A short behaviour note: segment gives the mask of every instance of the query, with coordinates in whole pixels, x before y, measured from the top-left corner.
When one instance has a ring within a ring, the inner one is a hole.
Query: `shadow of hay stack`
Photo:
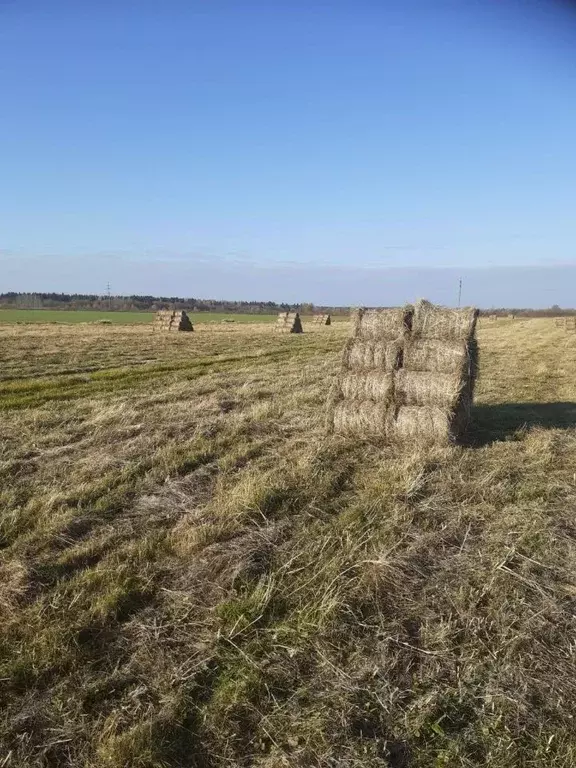
[[[276,331],[284,333],[303,333],[303,328],[299,313],[295,312],[281,312],[278,316]]]
[[[473,409],[473,429],[467,441],[471,446],[478,447],[495,442],[505,440],[512,437],[521,430],[537,427],[565,429],[576,427],[576,402],[567,402],[538,402],[516,403],[506,403],[494,405],[476,405]]]
[[[477,347],[475,339],[475,329],[478,312],[472,308],[454,310],[435,306],[421,299],[414,307],[380,310],[355,310],[352,321],[352,333],[344,348],[341,373],[331,389],[327,409],[327,431],[364,438],[377,438],[399,442],[453,443],[461,441],[468,426],[477,369]]]
[[[165,331],[184,331],[189,332],[194,330],[194,329],[189,317],[185,311],[161,310],[156,313],[154,321],[154,330]]]

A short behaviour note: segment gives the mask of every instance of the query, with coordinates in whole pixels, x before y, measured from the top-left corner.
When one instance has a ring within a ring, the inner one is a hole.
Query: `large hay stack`
[[[413,307],[383,310],[356,310],[353,316],[352,332],[343,352],[342,370],[331,391],[328,406],[328,430],[362,438],[373,437],[394,441],[456,443],[462,438],[468,423],[477,368],[477,348],[475,338],[477,310],[470,308],[454,310],[434,306],[426,301],[420,301]]]
[[[161,310],[156,313],[154,324],[154,329],[161,331],[193,331],[194,329],[189,317],[185,311]]]
[[[554,322],[556,327],[562,327],[569,331],[576,331],[576,316],[566,316],[562,317],[555,317]]]
[[[318,314],[313,316],[312,321],[313,325],[326,326],[331,326],[331,314]]]
[[[285,333],[303,333],[303,328],[299,313],[295,312],[281,312],[278,316],[277,324],[276,328],[278,332]]]

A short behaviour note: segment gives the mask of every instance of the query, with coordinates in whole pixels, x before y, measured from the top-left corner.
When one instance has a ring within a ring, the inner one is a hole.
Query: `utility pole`
[[[459,278],[458,300],[458,308],[460,308],[461,304],[462,283],[462,278]]]
[[[109,312],[111,309],[111,301],[110,284],[111,283],[107,282],[107,292],[108,308]]]

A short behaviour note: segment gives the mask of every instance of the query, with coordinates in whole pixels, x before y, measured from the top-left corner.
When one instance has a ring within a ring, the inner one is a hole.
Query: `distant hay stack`
[[[565,318],[565,326],[566,330],[572,331],[576,331],[576,316],[569,316]]]
[[[563,317],[557,317],[554,319],[554,323],[556,327],[565,327],[566,325],[566,319]]]
[[[276,328],[277,331],[283,333],[303,333],[303,328],[299,313],[295,312],[279,312]]]
[[[176,331],[193,331],[194,329],[189,317],[185,311],[161,310],[156,313],[154,324],[154,329],[167,332]]]
[[[320,326],[331,326],[331,314],[318,314],[313,316],[312,320],[312,324]]]
[[[331,391],[327,412],[327,430],[357,437],[376,437],[399,442],[455,443],[461,440],[468,425],[477,369],[477,349],[475,331],[478,312],[472,308],[454,310],[438,307],[422,300],[413,307],[390,310],[357,310],[352,317],[352,334],[345,347],[342,360],[342,370]]]

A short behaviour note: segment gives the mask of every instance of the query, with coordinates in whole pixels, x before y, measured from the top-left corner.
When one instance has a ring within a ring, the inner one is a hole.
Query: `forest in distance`
[[[271,314],[284,311],[298,311],[303,314],[313,314],[317,312],[330,313],[334,315],[348,315],[350,306],[338,306],[318,305],[308,302],[296,304],[268,301],[248,301],[217,299],[203,299],[192,297],[137,295],[124,296],[118,295],[75,294],[48,292],[44,293],[0,292],[0,309],[44,309],[69,311],[82,310],[125,312],[152,312],[163,309],[185,310],[191,312],[207,312],[253,314]],[[481,314],[504,316],[511,315],[529,317],[552,317],[576,315],[576,308],[562,308],[556,304],[544,309],[520,308],[480,308]]]

